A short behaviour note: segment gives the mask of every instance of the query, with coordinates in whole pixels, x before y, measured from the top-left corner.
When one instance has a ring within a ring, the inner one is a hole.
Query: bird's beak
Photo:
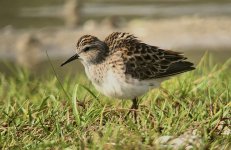
[[[60,65],[63,66],[68,63],[79,58],[79,56],[80,55],[76,54],[74,55],[67,60],[63,63]]]

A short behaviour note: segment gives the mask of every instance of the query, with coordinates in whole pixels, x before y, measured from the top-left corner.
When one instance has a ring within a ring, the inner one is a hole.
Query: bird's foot
[[[125,118],[126,120],[128,116],[132,113],[132,115],[134,119],[135,123],[137,123],[137,117],[138,113],[137,115],[138,111],[138,99],[136,98],[132,100],[133,103],[129,111],[125,116]]]

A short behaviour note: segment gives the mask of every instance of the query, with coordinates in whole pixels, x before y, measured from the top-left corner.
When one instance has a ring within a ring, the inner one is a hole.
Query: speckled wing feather
[[[153,46],[143,43],[131,34],[118,32],[114,32],[105,39],[105,42],[108,46],[111,54],[112,54],[118,51],[123,51],[122,56],[121,56],[125,65],[125,74],[129,74],[134,78],[141,80],[146,80],[165,77],[170,76],[177,74],[195,69],[193,66],[193,63],[186,61],[187,58],[183,56],[183,54],[178,52],[174,52],[169,50],[164,50],[157,47]]]

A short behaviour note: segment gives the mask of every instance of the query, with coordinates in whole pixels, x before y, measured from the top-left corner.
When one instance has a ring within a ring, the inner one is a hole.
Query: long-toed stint
[[[162,81],[166,80],[170,76],[178,74],[195,69],[192,63],[186,60],[182,53],[161,49],[156,46],[152,46],[144,43],[139,40],[134,36],[128,33],[118,32],[114,32],[107,37],[103,42],[96,37],[91,35],[85,35],[80,38],[77,43],[76,54],[63,63],[62,66],[74,60],[79,59],[84,66],[86,74],[98,91],[109,97],[123,99],[131,99],[133,103],[131,109],[132,110],[138,109],[138,97],[149,91],[151,89],[159,87]],[[136,110],[134,113],[136,119]]]

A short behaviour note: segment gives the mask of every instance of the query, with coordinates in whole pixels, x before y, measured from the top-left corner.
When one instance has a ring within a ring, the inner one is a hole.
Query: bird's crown
[[[93,43],[97,41],[98,41],[100,40],[96,37],[91,35],[83,35],[78,41],[76,45],[76,47],[78,47]]]

